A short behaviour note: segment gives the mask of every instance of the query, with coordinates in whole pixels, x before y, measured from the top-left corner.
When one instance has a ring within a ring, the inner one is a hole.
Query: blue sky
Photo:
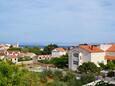
[[[115,0],[0,0],[0,42],[10,42],[14,43],[18,41],[22,43],[62,43],[69,44],[82,43],[86,43],[115,42]]]

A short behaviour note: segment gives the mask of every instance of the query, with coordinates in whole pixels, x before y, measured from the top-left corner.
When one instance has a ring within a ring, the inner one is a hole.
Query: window
[[[78,65],[78,61],[73,61],[74,66],[75,65]]]
[[[79,57],[79,53],[73,53],[74,58],[75,57]]]

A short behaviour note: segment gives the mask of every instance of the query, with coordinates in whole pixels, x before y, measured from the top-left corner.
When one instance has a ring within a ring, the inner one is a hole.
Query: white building
[[[18,57],[16,56],[8,56],[10,57],[5,57],[6,59],[11,61],[11,62],[15,64],[18,63]]]
[[[100,44],[98,47],[104,51],[106,52],[113,44]]]
[[[0,44],[0,50],[5,50],[9,49],[10,46],[7,44]]]
[[[69,51],[69,69],[73,70],[73,71],[77,70],[78,66],[82,65],[84,62],[92,62],[96,64],[98,66],[99,66],[98,63],[102,63],[107,64],[107,60],[105,59],[105,55],[106,53],[101,49],[95,46],[87,45],[81,45],[79,46],[74,48]]]
[[[12,44],[12,47],[17,48],[19,48],[19,43],[17,42],[16,44]]]
[[[20,57],[21,52],[19,51],[8,51],[6,52],[5,53],[5,57],[6,59],[11,61],[11,62],[16,64],[17,62],[18,64],[18,57]]]
[[[37,58],[37,60],[49,60],[53,58],[52,55],[39,55],[34,58]]]
[[[0,60],[4,60],[5,56],[4,54],[0,54]]]
[[[106,51],[106,54],[105,59],[110,60],[115,60],[115,44],[111,45]]]
[[[67,52],[66,51],[64,48],[54,48],[56,49],[52,50],[52,57],[59,57],[65,55],[66,55]]]
[[[23,53],[23,57],[27,56],[28,57],[33,58],[37,55],[36,54],[28,52],[27,53]]]

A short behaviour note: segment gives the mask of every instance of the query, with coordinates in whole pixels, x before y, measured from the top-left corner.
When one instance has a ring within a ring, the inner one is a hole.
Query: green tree
[[[39,47],[25,47],[20,50],[24,52],[29,52],[34,53],[38,55],[41,55],[43,53],[40,49]]]
[[[8,62],[2,62],[1,60],[0,65],[0,86],[39,86],[38,80],[39,80],[38,74],[36,73],[30,72],[26,70],[21,69],[17,66],[13,64],[9,64]]]
[[[41,54],[40,48],[36,47],[32,47],[34,48],[29,48],[29,52],[30,52],[34,53],[38,55]]]
[[[104,63],[99,63],[99,65],[101,69],[102,70],[107,69],[107,65],[104,65]]]
[[[50,63],[55,65],[56,67],[61,68],[67,68],[68,66],[68,57],[64,56],[59,57],[61,58],[54,58],[50,60]]]
[[[25,47],[20,50],[25,53],[29,52],[29,48],[27,47]]]
[[[114,70],[115,69],[115,65],[113,61],[109,61],[107,64],[107,68],[111,70]]]
[[[11,51],[21,51],[21,48],[14,48],[12,47],[7,50]]]
[[[48,45],[47,45],[44,49],[43,53],[46,54],[51,54],[51,51],[59,46],[55,44],[50,44]]]
[[[85,74],[89,73],[93,73],[98,74],[100,72],[100,68],[97,67],[94,63],[90,62],[85,62],[87,63],[84,63],[80,66],[79,66],[78,70],[82,73],[87,73]]]
[[[95,75],[92,73],[85,74],[85,73],[81,75],[81,80],[82,84],[85,84],[95,81]]]
[[[26,57],[20,57],[19,56],[18,61],[28,61],[32,60],[32,58],[28,56],[24,56]]]

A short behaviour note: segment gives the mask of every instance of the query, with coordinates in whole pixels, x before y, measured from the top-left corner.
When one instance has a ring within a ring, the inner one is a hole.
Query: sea
[[[32,47],[30,48],[35,47],[43,48],[48,45],[20,45],[20,47]],[[58,45],[58,46],[64,48],[68,48],[72,46],[67,45]]]

